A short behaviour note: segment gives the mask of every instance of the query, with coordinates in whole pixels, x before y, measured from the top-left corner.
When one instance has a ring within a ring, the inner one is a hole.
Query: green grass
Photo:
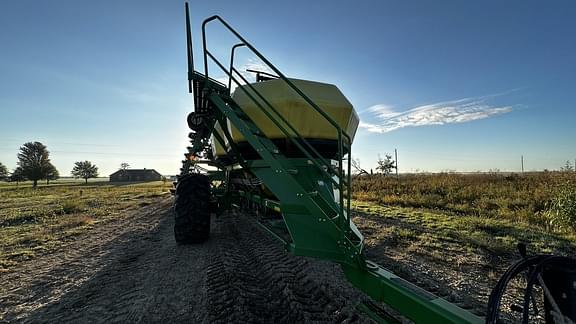
[[[424,210],[407,207],[384,206],[368,202],[353,201],[353,206],[356,211],[370,216],[390,219],[392,224],[385,234],[387,240],[392,243],[408,243],[425,251],[431,253],[436,250],[440,251],[448,245],[446,243],[456,244],[459,248],[470,251],[483,250],[491,255],[508,256],[516,254],[516,244],[521,241],[529,244],[531,251],[541,253],[552,253],[572,255],[576,253],[576,233],[568,232],[554,233],[544,229],[512,221],[508,219],[484,218],[471,215],[457,215],[431,210]]]
[[[423,174],[402,176],[398,179],[394,177],[370,176],[355,177],[354,182],[353,204],[357,211],[377,217],[389,218],[395,229],[386,235],[390,241],[406,242],[425,253],[433,253],[452,245],[470,252],[481,250],[491,255],[502,256],[515,255],[517,242],[527,242],[532,252],[576,255],[576,173],[543,172],[522,175],[480,174],[467,175],[451,174]]]
[[[576,210],[576,172],[541,172],[521,175],[517,174],[474,174],[470,175],[450,174],[428,174],[406,175],[400,177],[366,176],[355,177],[353,184],[353,196],[356,200],[372,202],[382,205],[437,210],[453,214],[492,219],[505,219],[512,222],[525,224],[549,230],[572,231],[576,228],[571,226],[576,218],[573,214]]]
[[[131,184],[114,185],[107,182],[89,182],[85,185],[83,181],[57,181],[49,185],[42,184],[36,189],[31,188],[31,183],[22,183],[18,185],[14,183],[0,185],[0,272],[5,271],[23,261],[29,260],[43,253],[52,251],[68,239],[82,233],[95,225],[124,215],[127,210],[154,203],[159,198],[169,194],[170,183],[154,182]]]

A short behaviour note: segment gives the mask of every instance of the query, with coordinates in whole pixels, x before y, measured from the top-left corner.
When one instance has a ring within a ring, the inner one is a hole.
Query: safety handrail
[[[351,177],[350,173],[351,169],[350,163],[351,149],[351,138],[334,120],[296,86],[255,48],[218,15],[214,15],[204,20],[202,24],[202,35],[204,62],[204,69],[205,77],[208,78],[208,55],[216,63],[220,66],[220,68],[232,78],[232,76],[207,49],[206,26],[210,21],[218,20],[224,27],[241,41],[241,46],[245,46],[281,78],[285,82],[318,113],[335,128],[338,134],[338,171],[340,180],[338,184],[339,192],[339,203],[341,210],[337,213],[341,215],[342,226],[346,218],[348,218],[348,223],[351,223],[350,206],[351,185],[350,181]],[[344,169],[343,165],[344,155],[344,139],[346,139],[349,158],[348,159],[346,189],[346,194],[344,191],[343,178],[344,180]],[[347,215],[344,215],[344,193],[347,197],[346,207]],[[321,161],[327,164],[322,157]],[[326,166],[331,169],[331,164]],[[235,83],[240,85],[235,79]],[[274,122],[273,118],[268,117]],[[286,133],[289,138],[291,136]]]
[[[342,128],[326,113],[320,108],[282,73],[258,51],[218,15],[210,17],[203,21],[202,26],[203,45],[204,53],[204,62],[205,76],[208,77],[208,67],[206,38],[205,27],[207,23],[217,19],[247,47],[282,79],[295,91],[304,99],[334,127],[341,132],[349,141],[351,143],[350,137],[344,132],[342,132]]]
[[[290,81],[274,66],[248,42],[219,16],[215,15],[205,20],[202,25],[203,42],[204,50],[204,58],[205,76],[208,77],[208,63],[207,56],[209,55],[214,62],[219,63],[217,59],[207,51],[205,27],[208,22],[216,19],[238,38],[242,41],[241,46],[246,46],[270,68],[278,74],[280,78],[284,81],[296,92],[304,99],[338,131],[338,160],[339,164],[338,168],[340,181],[337,185],[339,189],[339,204],[342,210],[337,214],[340,214],[342,223],[347,219],[349,224],[351,222],[350,205],[351,183],[350,185],[351,176],[350,172],[351,170],[350,159],[348,159],[347,171],[346,192],[344,191],[344,187],[342,181],[344,177],[343,159],[344,155],[342,136],[344,136],[347,141],[348,154],[351,155],[351,139],[333,119],[322,110],[298,88]],[[345,217],[343,212],[344,206],[344,195],[346,195],[346,208],[347,214]],[[240,85],[236,80],[235,82]],[[287,133],[286,135],[290,137]]]
[[[231,91],[231,82],[232,78],[231,78],[234,61],[235,51],[238,48],[244,46],[246,46],[245,43],[238,43],[232,46],[234,47],[231,48],[230,61],[229,79],[228,83],[228,87]]]

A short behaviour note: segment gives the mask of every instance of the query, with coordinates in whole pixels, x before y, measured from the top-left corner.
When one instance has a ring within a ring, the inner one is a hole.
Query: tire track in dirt
[[[246,219],[234,214],[228,214],[223,216],[214,234],[228,237],[217,249],[217,253],[213,256],[207,277],[208,305],[209,322],[216,323],[244,322],[249,323],[336,323],[370,322],[353,307],[365,297],[350,287],[334,265],[292,256],[286,253],[278,243],[264,234]],[[332,280],[326,280],[318,275],[317,267],[331,268]],[[312,267],[315,262],[316,268]]]
[[[176,247],[172,235],[171,199],[164,199],[154,207],[139,210],[134,215],[127,215],[126,220],[111,224],[105,224],[91,233],[81,236],[81,240],[66,247],[65,251],[42,258],[2,280],[15,287],[1,290],[0,299],[0,313],[3,321],[42,322],[88,322],[92,323],[113,322],[151,322],[165,320],[180,322],[188,321],[197,322],[195,316],[201,316],[201,312],[193,310],[199,298],[193,294],[203,283],[203,270],[209,246],[200,248]]]
[[[17,270],[3,274],[0,281],[0,320],[5,320],[19,313],[27,313],[35,309],[58,300],[61,296],[74,287],[80,285],[105,265],[109,252],[108,245],[115,240],[117,244],[122,239],[122,235],[129,231],[140,232],[146,232],[158,224],[157,215],[158,211],[165,208],[169,203],[169,199],[160,200],[157,207],[150,207],[131,213],[124,219],[119,219],[108,223],[98,224],[92,229],[59,248],[60,252],[42,256],[26,263],[21,264]]]
[[[226,323],[231,322],[254,323],[292,323],[296,322],[317,323],[372,322],[354,308],[365,297],[347,283],[337,264],[290,256],[278,244],[252,224],[247,217],[231,212],[215,219],[212,238],[202,245],[179,246],[174,242],[173,229],[172,199],[164,198],[155,205],[129,213],[123,218],[94,228],[66,246],[59,252],[41,257],[0,278],[0,322],[51,323],[147,323],[155,322],[194,323]]]

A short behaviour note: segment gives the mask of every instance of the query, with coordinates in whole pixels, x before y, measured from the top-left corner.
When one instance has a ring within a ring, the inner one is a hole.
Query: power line
[[[48,143],[49,142],[50,145],[68,145],[87,146],[91,146],[112,147],[121,147],[121,145],[117,144],[111,144],[89,143],[84,143],[66,142],[62,142],[47,141],[43,139],[43,141]],[[28,140],[24,140],[24,142],[21,138],[20,140],[2,138],[4,139],[0,139],[0,143],[4,144],[9,143],[21,143],[28,142]]]
[[[74,151],[50,151],[50,153],[54,153],[75,154],[88,154],[105,155],[126,156],[142,156],[173,157],[179,156],[182,154],[157,154],[137,153],[115,152],[96,152]]]

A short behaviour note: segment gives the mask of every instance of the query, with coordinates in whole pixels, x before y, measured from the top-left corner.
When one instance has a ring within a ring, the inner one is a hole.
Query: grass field
[[[458,242],[459,248],[471,250],[481,249],[496,255],[510,255],[515,253],[515,244],[520,241],[529,242],[535,251],[576,255],[576,189],[576,174],[570,173],[550,172],[520,175],[485,174],[481,175],[435,174],[405,175],[400,177],[364,176],[354,178],[354,208],[359,212],[392,220],[391,227],[379,232],[387,242],[409,242],[412,248],[442,259],[442,249],[446,247],[446,242]],[[15,266],[19,263],[55,249],[69,239],[100,223],[122,216],[126,211],[151,204],[168,194],[171,183],[156,182],[133,184],[114,185],[104,181],[93,181],[86,184],[81,181],[59,180],[48,185],[41,183],[37,189],[32,189],[30,183],[0,183],[0,272]]]
[[[146,183],[113,185],[108,182],[90,182],[65,180],[52,182],[49,186],[41,183],[37,189],[31,189],[31,183],[0,183],[0,272],[5,271],[23,261],[31,259],[38,255],[52,251],[72,237],[80,234],[96,224],[110,220],[116,217],[121,217],[126,211],[151,204],[156,200],[169,194],[170,182],[163,183],[159,181]]]
[[[407,228],[392,234],[401,239],[414,241],[415,245],[424,248],[432,248],[447,240],[460,242],[463,246],[486,249],[496,255],[515,253],[516,242],[528,242],[535,251],[560,253],[572,255],[576,253],[576,173],[543,172],[523,175],[481,174],[464,175],[456,174],[429,174],[407,175],[397,177],[369,176],[359,176],[354,179],[354,205],[358,211],[381,215],[385,217],[397,217],[403,221],[412,224],[417,228],[430,229],[425,233]]]

